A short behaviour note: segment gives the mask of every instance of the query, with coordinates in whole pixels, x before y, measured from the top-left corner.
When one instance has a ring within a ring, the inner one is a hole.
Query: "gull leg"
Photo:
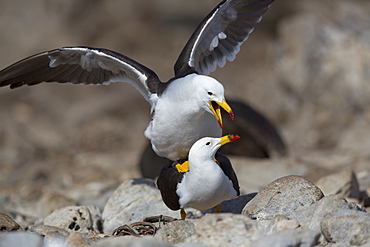
[[[186,213],[184,209],[182,207],[180,211],[181,219],[184,220],[185,220],[186,216]]]
[[[221,208],[219,203],[215,208],[216,208],[216,213],[222,213]]]

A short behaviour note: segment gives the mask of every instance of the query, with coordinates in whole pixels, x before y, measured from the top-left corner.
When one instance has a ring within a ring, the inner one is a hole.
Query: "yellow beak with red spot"
[[[221,145],[221,146],[234,141],[241,138],[239,137],[241,136],[237,135],[229,134],[231,135],[226,135],[219,138],[220,139],[221,139],[217,144],[217,145]]]
[[[219,125],[221,129],[223,128],[223,124],[222,119],[220,107],[222,107],[230,116],[233,121],[234,119],[234,114],[231,108],[228,104],[224,98],[221,103],[216,101],[209,101],[209,106]]]

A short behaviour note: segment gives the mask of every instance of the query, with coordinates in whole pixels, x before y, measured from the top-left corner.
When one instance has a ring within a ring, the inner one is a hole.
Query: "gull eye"
[[[206,144],[207,146],[211,144],[212,143],[208,142]]]
[[[208,95],[212,96],[214,94],[212,92],[208,92]]]

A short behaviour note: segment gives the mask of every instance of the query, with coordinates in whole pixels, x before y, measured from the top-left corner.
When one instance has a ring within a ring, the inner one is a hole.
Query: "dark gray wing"
[[[161,193],[162,198],[167,207],[171,209],[172,210],[180,210],[179,197],[176,192],[178,183],[182,181],[184,174],[184,173],[177,172],[179,171],[174,166],[178,163],[176,162],[172,163],[174,164],[168,164],[164,167],[161,170],[157,180],[157,186]]]
[[[254,26],[261,21],[263,15],[274,0],[225,0],[218,5],[201,23],[194,32],[181,53],[174,67],[176,77],[179,77],[194,72],[205,75],[207,75],[215,70],[217,66],[222,67],[226,64],[226,60],[233,61],[239,51],[242,44],[248,37],[250,33],[254,30]]]
[[[226,156],[219,152],[217,152],[215,156],[215,158],[218,162],[225,175],[232,181],[233,186],[237,193],[237,196],[241,195],[240,194],[240,189],[237,177],[234,171],[230,161]]]
[[[37,54],[24,59],[0,71],[0,86],[5,86],[10,85],[11,89],[25,85],[34,85],[43,82],[57,82],[64,83],[68,82],[78,84],[106,85],[112,82],[127,82],[134,86],[150,103],[150,95],[157,93],[157,85],[161,82],[153,71],[137,62],[121,54],[105,49],[86,47],[66,47]]]

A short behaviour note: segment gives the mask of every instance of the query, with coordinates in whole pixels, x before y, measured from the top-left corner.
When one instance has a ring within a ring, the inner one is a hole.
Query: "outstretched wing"
[[[106,85],[112,82],[127,82],[134,86],[144,97],[148,102],[151,95],[157,93],[157,86],[160,82],[159,78],[153,71],[137,62],[121,54],[105,49],[86,47],[66,47],[37,54],[24,59],[0,71],[0,86],[5,86],[10,85],[11,89],[25,85],[34,85],[43,82],[53,82],[98,85]]]
[[[226,60],[233,61],[239,51],[242,44],[248,37],[250,33],[254,30],[254,26],[261,21],[263,15],[267,10],[269,6],[274,0],[225,0],[218,5],[200,24],[194,32],[181,53],[174,67],[176,77],[179,77],[194,72],[205,75],[207,75],[215,70],[217,66],[222,67],[226,64]]]

